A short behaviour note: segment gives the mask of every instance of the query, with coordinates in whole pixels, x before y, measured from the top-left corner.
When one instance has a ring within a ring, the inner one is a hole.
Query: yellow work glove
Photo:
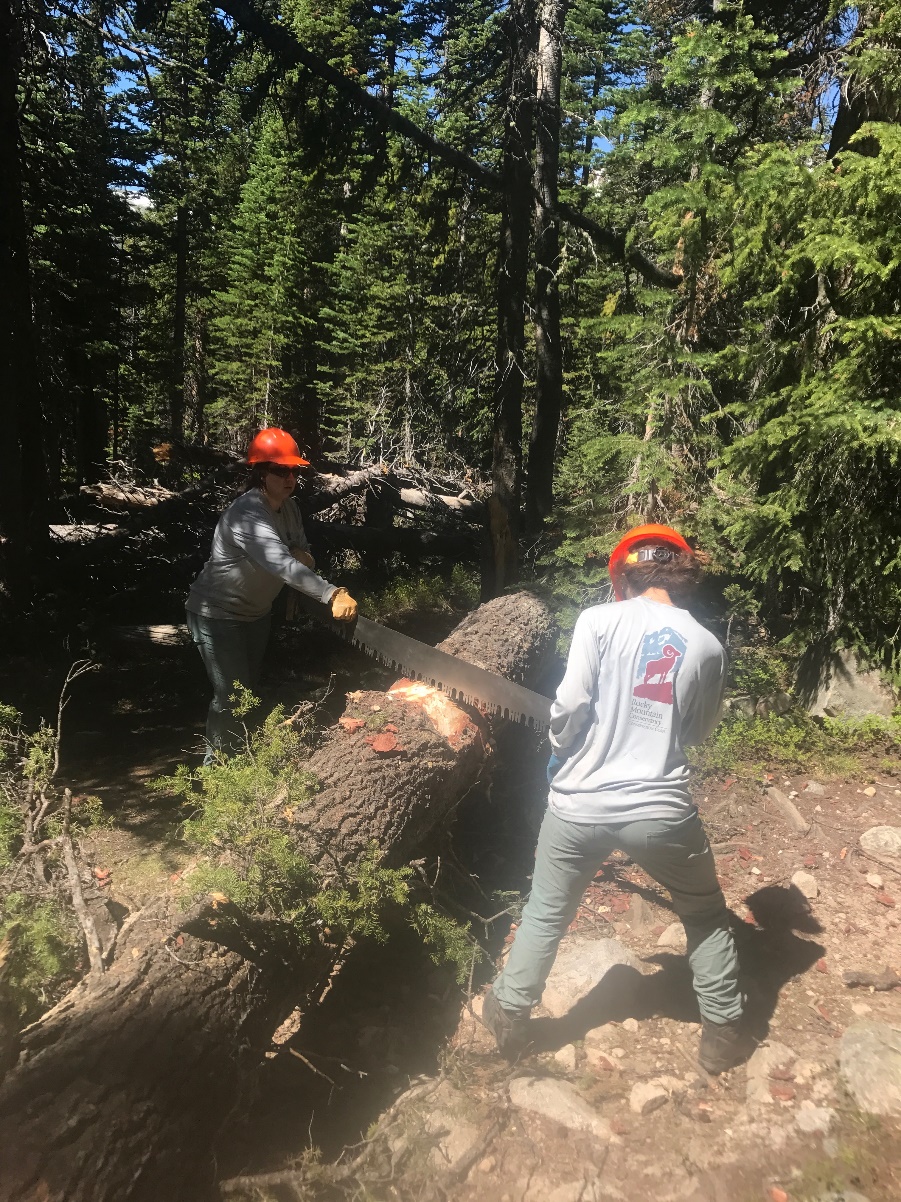
[[[332,616],[336,619],[342,621],[352,621],[357,615],[357,603],[345,588],[338,588],[332,595],[330,602]]]

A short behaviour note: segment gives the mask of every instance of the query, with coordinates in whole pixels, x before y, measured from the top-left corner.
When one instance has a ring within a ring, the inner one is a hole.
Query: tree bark
[[[187,206],[182,202],[176,209],[174,236],[175,266],[175,285],[173,307],[172,351],[169,434],[174,441],[184,437],[185,415],[185,347],[187,327],[187,282],[189,243]]]
[[[277,923],[245,916],[229,903],[210,900],[184,915],[170,901],[139,913],[120,934],[111,967],[93,988],[85,982],[22,1036],[22,1053],[0,1087],[0,1145],[9,1150],[0,1186],[0,1202],[201,1202],[213,1195],[216,1137],[237,1108],[247,1105],[253,1071],[279,1023],[296,1006],[315,1002],[340,950],[314,938],[298,962]],[[375,841],[391,865],[405,862],[429,832],[447,822],[455,806],[491,763],[487,722],[429,688],[404,692],[400,681],[389,693],[352,693],[348,713],[308,763],[322,787],[296,819],[273,808],[273,821],[283,821],[325,877],[353,866]],[[534,678],[554,646],[553,621],[539,600],[524,593],[500,598],[473,613],[441,647],[516,678]],[[375,732],[364,723],[376,711],[395,727],[397,748],[383,753],[372,747]]]
[[[552,510],[556,446],[563,401],[563,367],[560,300],[557,274],[560,250],[560,231],[558,193],[559,152],[561,119],[560,100],[563,31],[569,0],[540,0],[536,85],[536,134],[534,227],[535,231],[535,291],[534,324],[536,348],[536,396],[529,448],[525,515],[527,532],[536,533]]]
[[[504,128],[502,215],[497,276],[497,341],[495,371],[492,479],[482,576],[482,599],[496,596],[518,579],[522,459],[522,404],[524,380],[524,330],[528,272],[531,177],[530,160],[535,37],[534,0],[512,0],[505,20],[509,49],[506,95],[508,104]]]

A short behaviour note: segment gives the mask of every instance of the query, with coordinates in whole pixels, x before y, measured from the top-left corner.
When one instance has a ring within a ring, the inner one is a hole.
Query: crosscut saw
[[[494,715],[538,729],[549,727],[551,700],[503,677],[386,627],[359,614],[351,623],[334,620],[328,606],[294,590],[293,596],[299,608],[365,653],[410,679],[430,684],[454,699]]]

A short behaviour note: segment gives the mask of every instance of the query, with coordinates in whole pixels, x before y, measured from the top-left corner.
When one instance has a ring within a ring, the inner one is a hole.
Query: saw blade
[[[352,623],[339,622],[332,618],[327,606],[298,594],[301,607],[344,639],[387,666],[411,679],[432,685],[455,700],[514,722],[522,723],[537,729],[547,729],[550,721],[551,699],[503,677],[359,615]]]

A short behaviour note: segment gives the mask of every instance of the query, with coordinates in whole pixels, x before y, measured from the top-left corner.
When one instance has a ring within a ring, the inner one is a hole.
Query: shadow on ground
[[[745,900],[758,925],[752,926],[731,912],[731,919],[748,998],[747,1013],[750,1029],[758,1040],[765,1039],[783,987],[789,980],[808,971],[825,953],[825,948],[802,935],[818,933],[822,928],[813,917],[806,899],[796,887],[766,886]],[[660,966],[658,971],[646,975],[627,965],[614,965],[597,985],[560,1019],[535,1019],[531,1025],[535,1051],[551,1051],[584,1037],[591,1030],[610,1022],[621,1022],[630,1017],[641,1021],[660,1016],[680,1022],[699,1022],[699,1014],[687,957],[660,952],[648,958]]]

